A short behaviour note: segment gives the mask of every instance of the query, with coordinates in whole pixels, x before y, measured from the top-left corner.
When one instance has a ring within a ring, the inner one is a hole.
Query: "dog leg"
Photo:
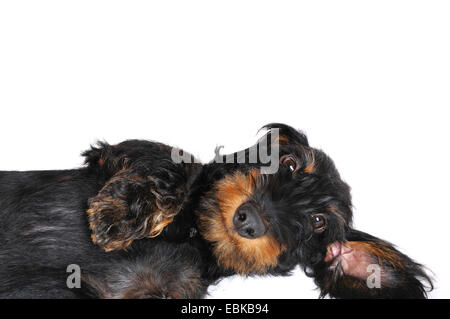
[[[179,212],[185,195],[186,176],[175,164],[166,163],[155,168],[136,168],[124,169],[112,177],[104,186],[97,195],[89,200],[89,207],[87,211],[89,223],[92,233],[92,241],[107,251],[125,249],[135,240],[150,237],[157,237]]]
[[[202,277],[202,270],[204,266],[198,255],[200,251],[188,244],[178,244],[168,243],[157,239],[139,247],[139,253],[126,260],[111,261],[106,265],[102,264],[82,275],[82,281],[81,285],[86,295],[92,298],[115,299],[183,299],[201,298],[205,296],[209,282]]]

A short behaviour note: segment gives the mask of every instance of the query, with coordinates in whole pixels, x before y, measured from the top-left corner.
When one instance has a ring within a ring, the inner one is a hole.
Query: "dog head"
[[[205,166],[205,170],[210,176],[214,176],[211,188],[201,200],[197,212],[200,233],[212,246],[213,251],[220,265],[242,274],[287,272],[299,264],[307,267],[324,259],[327,245],[345,238],[345,230],[350,226],[352,219],[350,188],[341,178],[332,161],[325,153],[309,146],[306,136],[293,128],[282,124],[270,124],[265,127],[268,131],[264,138],[251,148],[222,158],[226,163],[213,162]],[[271,158],[278,161],[278,170],[265,174],[263,168],[269,166],[274,167],[273,163],[263,163],[261,152],[264,148],[271,152],[278,151],[277,157],[270,153]],[[244,158],[244,163],[231,163],[230,159],[238,160]]]

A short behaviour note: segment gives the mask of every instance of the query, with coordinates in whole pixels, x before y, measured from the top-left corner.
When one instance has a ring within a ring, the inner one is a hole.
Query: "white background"
[[[225,145],[225,152],[239,150],[254,142],[257,129],[269,122],[284,122],[306,131],[313,146],[324,149],[334,160],[343,177],[353,188],[356,227],[394,243],[404,252],[427,266],[435,273],[436,289],[430,296],[436,298],[450,298],[449,251],[449,173],[450,39],[450,3],[446,1],[229,1],[14,1],[0,1],[0,170],[60,169],[80,166],[82,161],[78,154],[99,138],[113,143],[132,138],[152,139],[185,148],[205,161],[212,159],[215,145]],[[232,278],[211,289],[211,297],[317,298],[318,294],[311,280],[298,271],[294,276],[285,278]]]

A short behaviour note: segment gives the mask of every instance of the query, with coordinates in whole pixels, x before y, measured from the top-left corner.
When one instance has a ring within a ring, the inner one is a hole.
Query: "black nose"
[[[249,203],[245,203],[239,207],[234,215],[233,222],[236,230],[240,236],[251,239],[261,237],[266,231],[266,227],[258,213],[257,208],[253,205]]]

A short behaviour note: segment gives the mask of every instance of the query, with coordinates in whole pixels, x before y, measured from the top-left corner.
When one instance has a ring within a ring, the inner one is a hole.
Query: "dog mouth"
[[[330,263],[332,268],[336,267],[339,263],[341,257],[346,257],[344,256],[353,253],[353,249],[347,245],[344,244],[338,241],[336,241],[327,247],[327,251],[325,259],[325,262]]]
[[[373,271],[368,267],[376,265],[380,266],[382,262],[381,257],[376,255],[376,251],[374,252],[372,247],[367,242],[361,242],[349,241],[347,242],[334,242],[327,247],[327,253],[325,259],[329,270],[333,272],[335,275],[342,276],[350,276],[360,280],[367,280],[369,275]],[[391,276],[385,272],[381,272],[380,269],[381,280],[388,281],[392,280]]]

